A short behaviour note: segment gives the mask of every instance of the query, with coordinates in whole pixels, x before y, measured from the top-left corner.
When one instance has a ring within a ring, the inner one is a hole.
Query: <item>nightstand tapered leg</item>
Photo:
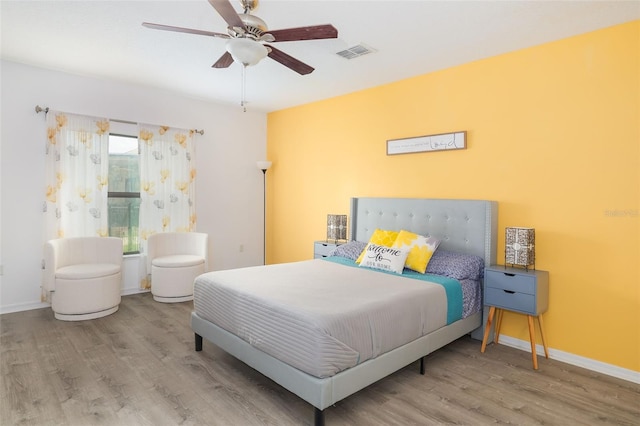
[[[545,358],[549,359],[548,348],[547,343],[545,338],[543,325],[542,314],[541,314],[537,316],[541,335],[542,340],[545,354]]]
[[[537,356],[536,352],[535,335],[535,331],[533,317],[534,316],[528,315],[528,319],[530,339],[532,356],[533,363],[533,367],[536,371],[538,369]]]
[[[499,338],[502,321],[504,310],[502,309],[497,309],[497,313],[496,322],[494,333],[494,343],[498,344],[499,342]]]
[[[495,314],[495,307],[490,307],[490,308],[486,326],[485,329],[484,335],[481,348],[481,353],[484,353],[486,346],[494,314]]]

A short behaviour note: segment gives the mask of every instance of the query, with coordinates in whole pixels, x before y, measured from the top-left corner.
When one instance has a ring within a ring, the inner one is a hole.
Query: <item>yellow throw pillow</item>
[[[370,238],[369,243],[386,247],[392,247],[393,244],[398,235],[398,231],[376,229]],[[360,264],[366,251],[366,247],[361,253],[355,263]]]
[[[404,248],[409,249],[409,254],[405,263],[405,267],[424,274],[430,259],[440,243],[439,239],[432,237],[427,237],[410,232],[405,230],[401,230],[398,235],[392,247],[397,248]]]

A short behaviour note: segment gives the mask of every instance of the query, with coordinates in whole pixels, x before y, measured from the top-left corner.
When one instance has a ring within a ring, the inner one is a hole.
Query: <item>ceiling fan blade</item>
[[[270,50],[271,50],[268,54],[269,57],[285,66],[302,75],[306,75],[314,71],[314,68],[273,47],[274,46],[269,46]]]
[[[148,28],[160,30],[177,32],[208,36],[224,38],[230,38],[230,36],[226,34],[200,30],[194,29],[171,26],[153,23],[143,22],[142,25]]]
[[[244,24],[231,4],[228,0],[208,0],[209,2],[227,23],[230,27],[234,27],[245,28]]]
[[[269,31],[266,32],[275,37],[275,42],[292,41],[305,40],[322,39],[337,38],[338,32],[336,28],[329,24],[321,25],[301,27]]]
[[[233,62],[233,58],[229,52],[225,52],[212,66],[212,68],[226,68],[230,66]]]

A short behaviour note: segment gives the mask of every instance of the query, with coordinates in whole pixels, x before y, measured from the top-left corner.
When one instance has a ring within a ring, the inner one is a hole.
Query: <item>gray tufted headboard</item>
[[[394,230],[404,229],[421,235],[432,236],[442,239],[440,248],[445,250],[461,252],[480,256],[485,259],[485,265],[496,264],[498,206],[497,202],[480,200],[430,199],[406,198],[351,198],[350,240],[368,241],[376,228]]]

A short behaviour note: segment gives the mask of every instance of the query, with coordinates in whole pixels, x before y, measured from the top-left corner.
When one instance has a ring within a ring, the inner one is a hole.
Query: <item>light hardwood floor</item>
[[[206,341],[202,352],[194,352],[194,340],[189,321],[192,303],[166,304],[156,303],[148,293],[123,297],[120,311],[110,316],[92,321],[66,322],[55,320],[49,308],[0,316],[1,411],[0,425],[305,425],[313,423],[313,407]],[[500,345],[490,345],[485,354],[480,353],[480,342],[465,337],[428,356],[425,376],[420,376],[418,361],[325,410],[326,425],[425,425],[448,424],[478,425],[500,423],[523,425],[537,424],[556,425],[640,425],[640,386],[556,361],[539,358],[539,371],[532,370],[529,353]]]

